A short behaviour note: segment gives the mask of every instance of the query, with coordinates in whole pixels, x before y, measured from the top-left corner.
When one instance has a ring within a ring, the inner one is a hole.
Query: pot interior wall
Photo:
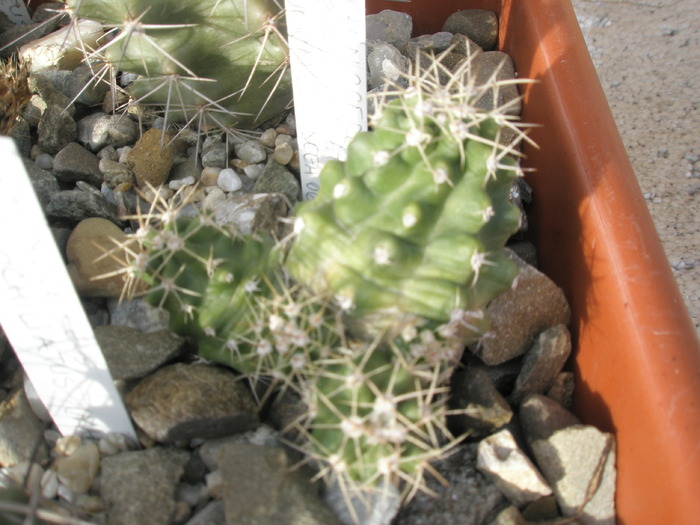
[[[525,166],[536,169],[526,177],[534,189],[535,202],[529,215],[533,240],[537,246],[542,269],[564,289],[574,312],[571,328],[576,347],[572,367],[578,377],[574,411],[585,422],[617,434],[618,481],[617,494],[618,524],[694,523],[700,513],[700,409],[700,345],[665,256],[589,56],[570,2],[563,0],[453,0],[404,2],[367,0],[368,14],[391,8],[413,15],[414,35],[440,31],[445,18],[460,9],[479,8],[497,11],[500,22],[499,47],[513,58],[520,77],[538,79],[539,83],[522,87],[524,99],[523,120],[540,125],[531,135],[541,148],[525,148]]]

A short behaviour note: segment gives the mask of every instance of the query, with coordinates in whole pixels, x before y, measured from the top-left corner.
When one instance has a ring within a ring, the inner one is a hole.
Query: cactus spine
[[[451,73],[436,59],[430,66],[408,77],[409,89],[387,94],[394,99],[381,105],[370,132],[358,134],[349,146],[347,162],[329,161],[321,172],[321,190],[314,200],[296,206],[291,247],[268,240],[236,236],[214,227],[204,215],[188,223],[170,219],[157,221],[153,230],[140,237],[140,249],[134,251],[133,275],[142,276],[152,288],[147,298],[171,311],[173,328],[197,337],[201,354],[254,376],[271,375],[294,385],[310,409],[295,425],[307,441],[298,446],[321,464],[321,473],[339,481],[351,500],[354,493],[390,484],[402,487],[405,498],[424,487],[422,474],[457,441],[446,428],[448,380],[467,343],[483,335],[489,325],[483,309],[494,296],[511,286],[517,270],[501,253],[507,238],[519,228],[520,212],[509,200],[510,187],[521,172],[515,159],[515,144],[501,139],[506,130],[518,141],[524,137],[519,124],[499,109],[478,109],[480,100],[498,90],[498,82],[476,87],[470,79],[468,62]]]
[[[286,45],[284,20],[279,5],[273,0],[205,0],[199,1],[161,0],[154,2],[143,0],[118,0],[111,2],[96,0],[67,0],[67,6],[74,18],[87,18],[103,23],[110,31],[110,38],[90,57],[104,60],[119,71],[134,73],[140,75],[129,89],[131,95],[143,104],[163,107],[166,121],[193,124],[200,127],[251,129],[283,110],[291,102],[291,81],[287,70],[288,50]]]

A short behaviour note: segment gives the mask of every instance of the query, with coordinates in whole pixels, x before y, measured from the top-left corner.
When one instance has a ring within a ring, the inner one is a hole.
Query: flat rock
[[[166,330],[161,330],[148,333],[143,333],[130,327],[109,325],[96,327],[94,332],[112,376],[116,380],[128,380],[142,378],[180,355],[184,347],[184,339]]]
[[[86,20],[79,20],[75,26],[71,25],[65,27],[38,39],[36,34],[33,35],[32,41],[21,47],[20,52],[20,57],[29,62],[29,69],[33,72],[51,68],[67,70],[73,70],[83,62],[84,56],[83,49],[97,49],[100,45],[96,42],[103,34],[102,25],[98,22]]]
[[[149,332],[168,329],[169,325],[169,315],[167,311],[151,305],[141,298],[120,301],[116,299],[109,300],[107,304],[112,325],[127,326],[135,329],[141,332]]]
[[[73,184],[79,181],[84,181],[99,187],[103,181],[103,177],[99,168],[99,160],[95,154],[89,151],[76,142],[70,142],[55,155],[53,167],[53,174],[59,181],[68,184]]]
[[[68,262],[68,271],[75,287],[79,294],[92,297],[119,297],[125,285],[125,280],[123,274],[109,275],[124,267],[124,263],[119,263],[126,258],[125,250],[117,249],[118,244],[125,242],[126,236],[122,230],[108,220],[100,218],[89,218],[80,222],[75,228],[69,237],[66,247],[66,255]],[[106,256],[107,252],[112,252],[114,257]]]
[[[483,362],[489,365],[499,364],[524,354],[532,345],[535,339],[542,331],[557,325],[568,325],[571,315],[570,308],[562,290],[548,277],[523,261],[507,248],[506,253],[518,266],[519,272],[513,287],[495,298],[486,308],[492,323],[491,329],[481,341],[471,349]]]
[[[514,389],[509,398],[512,403],[518,404],[528,393],[543,394],[553,385],[555,380],[562,369],[571,352],[571,337],[567,328],[561,324],[543,331],[537,338],[530,350],[526,353],[522,363],[522,368],[516,380]]]
[[[170,525],[176,510],[176,504],[174,498],[176,486],[190,457],[188,452],[171,448],[158,447],[145,450],[124,452],[103,459],[101,466],[101,493],[107,507],[107,525],[132,525],[137,524],[162,525]]]
[[[551,489],[538,470],[523,451],[518,446],[513,436],[509,430],[502,430],[483,439],[478,446],[477,468],[491,480],[508,499],[512,503],[519,507],[553,493]]]
[[[311,477],[305,469],[293,469],[296,462],[290,458],[283,449],[246,444],[232,444],[219,448],[218,457],[223,483],[222,490],[225,504],[226,524],[231,525],[333,525],[338,523],[334,514],[323,502],[319,495],[319,484],[314,484],[310,481]]]
[[[583,525],[613,525],[615,521],[615,508],[614,504],[616,473],[615,464],[615,443],[613,435],[599,430],[592,426],[580,424],[575,417],[555,402],[544,396],[532,394],[523,401],[520,411],[524,432],[530,448],[542,473],[552,487],[559,506],[565,516],[575,516]]]
[[[461,444],[448,458],[430,464],[447,481],[447,485],[442,484],[427,473],[426,483],[429,489],[435,493],[435,497],[420,491],[416,495],[412,500],[403,506],[392,524],[396,525],[480,525],[487,522],[488,518],[506,501],[497,487],[475,468],[477,449],[477,443]]]
[[[0,403],[0,465],[7,467],[23,462],[33,461],[42,463],[48,459],[48,448],[43,438],[44,422],[39,419],[32,410],[23,389],[19,387],[13,391],[4,399]]]
[[[61,191],[53,195],[49,203],[46,208],[46,213],[50,220],[62,222],[77,223],[85,219],[97,217],[109,220],[115,224],[120,224],[121,222],[117,214],[115,205],[107,201],[100,195],[90,191],[72,190]]]
[[[483,49],[487,51],[493,50],[496,46],[498,38],[498,22],[497,15],[493,11],[480,9],[469,9],[456,12],[449,16],[445,22],[442,29],[444,31],[463,34],[467,36]]]
[[[164,367],[139,382],[126,396],[126,403],[134,420],[150,438],[161,442],[187,440],[195,438],[215,438],[249,430],[257,425],[257,407],[250,393],[241,381],[232,373],[219,367],[210,365],[187,365],[179,363]]]
[[[509,55],[498,51],[489,51],[472,56],[472,70],[476,72],[476,85],[488,85],[494,80],[498,82],[513,80],[517,79],[513,62]],[[522,104],[520,100],[517,85],[510,83],[490,89],[476,102],[476,106],[487,111],[500,107],[505,114],[517,116],[522,113]]]
[[[165,137],[162,130],[151,128],[142,135],[128,155],[126,164],[133,171],[137,185],[141,188],[148,186],[158,187],[166,182],[173,164],[173,156],[172,149],[169,143],[170,138],[166,133]]]

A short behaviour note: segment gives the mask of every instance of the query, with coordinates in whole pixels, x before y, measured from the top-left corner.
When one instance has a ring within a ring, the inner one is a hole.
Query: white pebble
[[[224,191],[229,192],[233,192],[239,190],[242,186],[242,182],[238,174],[234,170],[230,168],[222,169],[217,179],[217,185]]]
[[[276,129],[271,128],[264,131],[261,135],[259,140],[262,145],[270,148],[275,146],[275,140],[277,136]]]
[[[116,149],[118,154],[119,154],[119,158],[118,162],[124,164],[126,164],[128,155],[132,148],[131,146],[124,146],[126,147]]]
[[[275,146],[278,146],[282,144],[289,144],[291,145],[294,139],[291,135],[285,134],[280,134],[276,137],[275,142]]]
[[[243,168],[245,175],[252,180],[256,180],[262,172],[264,168],[264,164],[249,164]]]
[[[203,201],[202,205],[203,209],[207,209],[211,210],[214,209],[216,204],[221,201],[225,199],[225,194],[219,187],[215,187],[208,194]]]
[[[181,179],[170,180],[169,184],[169,188],[176,191],[184,187],[194,185],[195,181],[194,177],[190,175]]]

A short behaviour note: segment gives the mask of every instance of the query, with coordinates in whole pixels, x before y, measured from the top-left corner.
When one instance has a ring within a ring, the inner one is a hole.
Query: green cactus
[[[358,134],[350,143],[346,162],[328,161],[320,175],[320,192],[314,200],[297,205],[295,229],[297,235],[286,260],[286,267],[292,276],[318,293],[329,291],[347,308],[348,314],[380,330],[428,320],[443,324],[459,311],[478,314],[494,296],[510,287],[517,270],[501,251],[507,239],[519,228],[520,212],[508,199],[518,166],[510,156],[514,149],[499,143],[506,116],[496,111],[486,113],[475,109],[475,99],[482,91],[460,81],[441,87],[437,77],[444,72],[436,67],[434,76],[429,73],[414,77],[414,85],[383,107],[370,131]]]
[[[93,57],[103,56],[107,63],[119,70],[140,75],[129,89],[132,96],[144,104],[164,107],[165,117],[170,122],[194,123],[200,127],[251,129],[286,108],[291,100],[291,80],[287,69],[288,55],[282,11],[275,0],[158,0],[117,0],[110,2],[99,0],[67,0],[67,6],[74,18],[88,18],[102,23],[111,31],[111,37]]]
[[[205,359],[229,365],[254,378],[271,376],[290,385],[309,374],[315,362],[327,355],[340,339],[339,319],[334,318],[327,304],[317,298],[308,296],[305,289],[289,283],[282,270],[281,254],[271,236],[240,236],[215,224],[205,213],[195,218],[178,218],[178,210],[165,204],[160,212],[153,210],[140,220],[141,228],[129,240],[129,292],[137,293],[146,287],[145,297],[148,302],[169,312],[169,324],[171,331],[197,339],[199,355]]]

